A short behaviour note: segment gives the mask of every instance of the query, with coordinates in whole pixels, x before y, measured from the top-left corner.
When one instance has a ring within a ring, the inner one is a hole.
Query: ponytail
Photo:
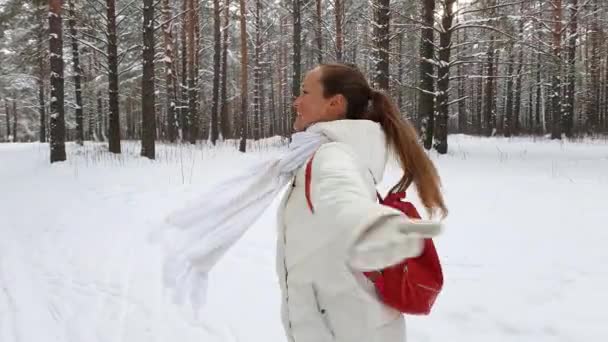
[[[369,113],[369,119],[380,123],[387,137],[387,141],[389,145],[397,155],[403,170],[403,175],[397,184],[392,187],[391,192],[405,191],[413,182],[416,186],[419,196],[431,217],[438,209],[443,217],[447,216],[448,211],[440,189],[441,183],[437,170],[419,142],[416,131],[410,122],[402,118],[394,104],[383,92],[372,90],[371,95],[372,107]]]
[[[384,93],[371,89],[364,75],[356,66],[343,64],[321,64],[322,75],[320,80],[323,86],[323,94],[325,98],[338,94],[342,95],[346,98],[347,106],[345,115],[346,119],[367,119],[380,123],[386,135],[388,144],[397,155],[403,170],[403,176],[390,192],[397,192],[404,191],[414,182],[423,204],[431,216],[439,210],[444,218],[448,213],[440,187],[440,181],[438,173],[434,165],[420,144],[415,130],[409,121],[402,119],[395,105]],[[369,102],[373,104],[369,109]]]

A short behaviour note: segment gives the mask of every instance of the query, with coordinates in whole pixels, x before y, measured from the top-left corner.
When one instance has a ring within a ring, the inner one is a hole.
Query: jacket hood
[[[324,135],[331,141],[344,143],[350,146],[357,155],[361,163],[371,171],[376,182],[381,183],[388,157],[388,148],[385,134],[380,124],[370,120],[359,120],[343,119],[332,121],[316,123],[308,128],[308,131],[320,133]]]

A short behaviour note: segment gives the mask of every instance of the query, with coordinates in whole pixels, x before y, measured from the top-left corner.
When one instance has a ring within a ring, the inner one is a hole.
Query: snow
[[[279,319],[279,290],[274,271],[275,226],[273,213],[269,210],[212,271],[208,304],[200,321],[194,321],[186,311],[174,306],[160,279],[161,248],[149,240],[166,215],[193,199],[208,185],[222,179],[256,159],[259,153],[277,153],[277,139],[257,144],[257,152],[243,156],[235,151],[235,143],[218,147],[158,144],[156,162],[139,157],[139,143],[123,142],[123,155],[108,154],[104,145],[86,142],[84,147],[67,143],[68,162],[48,164],[48,144],[0,144],[0,342],[34,341],[67,342],[128,341],[285,341]],[[450,212],[444,234],[436,241],[444,266],[446,285],[430,317],[408,317],[408,341],[480,341],[607,341],[608,288],[606,209],[608,186],[608,140],[592,140],[576,143],[518,138],[481,138],[450,136],[450,153],[446,156],[433,155],[441,173]],[[382,191],[398,178],[395,167],[388,167]]]

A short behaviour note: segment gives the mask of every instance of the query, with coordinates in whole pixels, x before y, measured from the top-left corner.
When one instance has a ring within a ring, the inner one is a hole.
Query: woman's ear
[[[341,115],[345,115],[346,113],[347,105],[347,101],[343,94],[337,94],[332,97],[330,101],[330,106],[335,114]]]

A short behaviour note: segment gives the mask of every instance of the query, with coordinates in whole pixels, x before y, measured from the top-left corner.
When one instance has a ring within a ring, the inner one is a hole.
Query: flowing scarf
[[[322,134],[310,129],[306,131],[295,133],[287,151],[278,157],[271,157],[255,163],[238,174],[209,189],[196,200],[184,208],[170,215],[166,220],[170,227],[166,237],[167,252],[163,264],[163,279],[165,286],[173,291],[173,301],[181,306],[188,299],[195,313],[205,304],[209,273],[212,268],[230,247],[236,243],[270,205],[279,193],[290,181],[297,171],[328,138]]]

